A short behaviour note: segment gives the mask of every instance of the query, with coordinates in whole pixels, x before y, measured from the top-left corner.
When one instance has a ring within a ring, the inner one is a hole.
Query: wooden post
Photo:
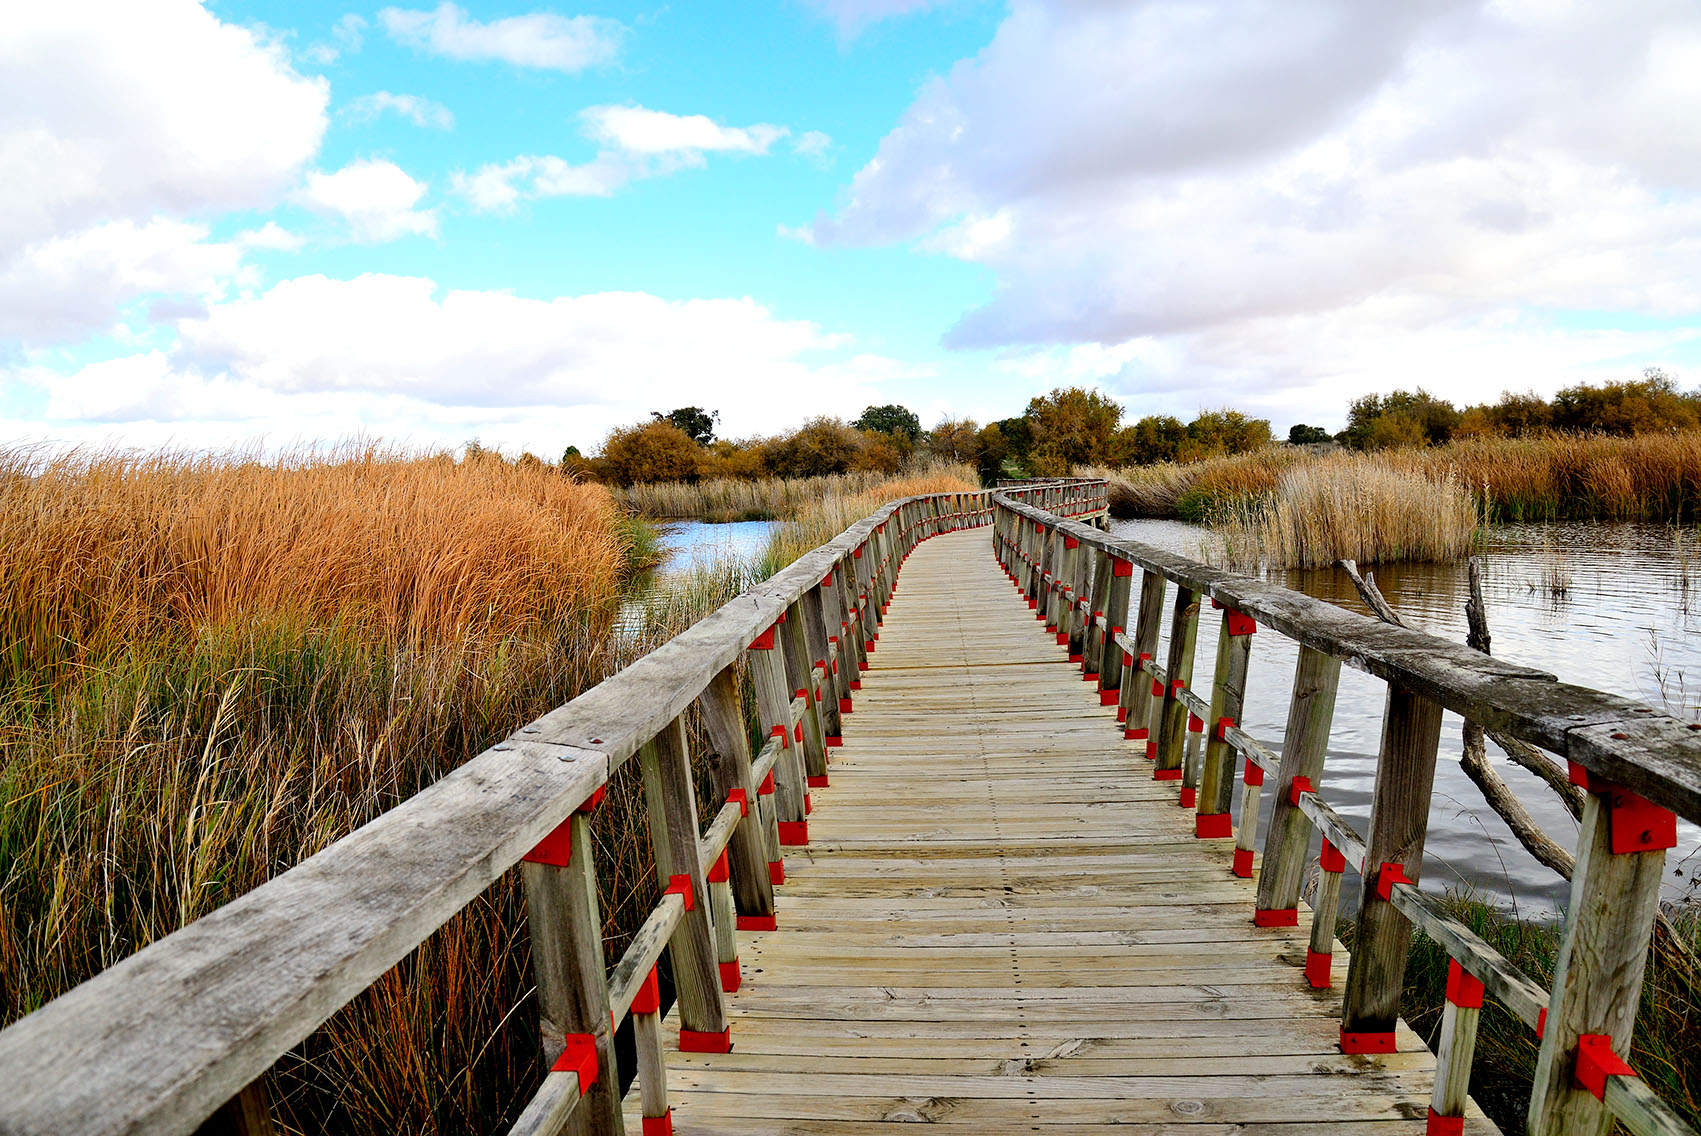
[[[1345,992],[1341,1044],[1344,1052],[1392,1052],[1404,972],[1412,933],[1411,925],[1379,890],[1385,878],[1397,873],[1413,884],[1419,880],[1442,716],[1441,705],[1390,683],[1361,880],[1361,907]]]
[[[837,618],[833,603],[832,588],[825,582],[805,591],[800,600],[811,668],[818,663],[823,669],[818,696],[819,706],[818,715],[826,746],[842,745],[842,723],[836,659],[831,657],[829,634],[836,636]],[[810,683],[811,698],[817,697],[815,685]]]
[[[598,1053],[598,1076],[570,1116],[566,1131],[577,1134],[623,1133],[619,1095],[619,1074],[613,1044],[595,866],[593,861],[588,812],[575,812],[521,862],[521,875],[527,906],[532,959],[540,1019],[540,1039],[546,1069],[562,1057],[568,1035],[591,1035]]]
[[[1091,547],[1082,547],[1078,538],[1072,538],[1077,546],[1069,566],[1068,580],[1071,590],[1068,601],[1068,621],[1058,630],[1067,632],[1068,659],[1085,667],[1085,643],[1090,621],[1094,551]],[[1081,606],[1088,604],[1088,612],[1084,613]]]
[[[842,697],[851,698],[860,690],[862,670],[866,669],[867,660],[856,596],[857,562],[851,553],[840,558],[836,573],[835,588],[839,595],[840,647],[840,669],[842,682],[846,692]]]
[[[1604,1047],[1620,1059],[1626,1054],[1634,1025],[1667,849],[1676,843],[1674,815],[1621,788],[1572,765],[1573,780],[1586,789],[1565,931],[1560,947],[1533,1083],[1528,1129],[1532,1136],[1598,1136],[1609,1131],[1613,1120],[1600,1099],[1577,1084],[1577,1074],[1583,1072],[1581,1037],[1605,1038]]]
[[[1321,845],[1320,871],[1313,911],[1305,973],[1309,985],[1315,989],[1326,989],[1332,986],[1332,956],[1338,918],[1342,876],[1346,866],[1344,856],[1325,838]],[[1255,922],[1270,926],[1295,925],[1284,918],[1260,921],[1255,917]]]
[[[734,992],[741,987],[741,974],[736,933],[737,919],[730,885],[729,858],[727,850],[723,849],[706,874],[710,921],[713,933],[717,965],[721,990],[726,993]]]
[[[1198,801],[1198,790],[1202,760],[1202,744],[1204,733],[1204,722],[1189,711],[1186,715],[1187,721],[1187,731],[1182,766],[1182,774],[1178,803],[1182,808],[1195,809]]]
[[[779,632],[782,625],[776,623],[754,641],[746,655],[757,695],[758,715],[764,737],[780,737],[782,747],[773,769],[778,834],[781,845],[807,845],[807,825],[805,807],[806,776],[800,746],[796,744],[790,709],[793,687],[787,682]]]
[[[1128,679],[1123,683],[1119,714],[1125,724],[1125,740],[1149,740],[1149,729],[1152,718],[1151,699],[1152,678],[1139,669],[1142,658],[1149,658],[1155,654],[1160,633],[1166,584],[1163,576],[1146,568],[1142,573],[1141,589],[1135,624],[1135,649],[1128,663]],[[1148,743],[1147,754],[1149,758],[1155,756],[1155,747]]]
[[[1184,737],[1189,713],[1178,693],[1190,684],[1200,602],[1200,593],[1179,584],[1174,604],[1166,674],[1169,681],[1162,698],[1155,706],[1151,726],[1154,737],[1148,741],[1148,756],[1155,755],[1156,765],[1153,776],[1159,780],[1181,780]]]
[[[1297,907],[1312,828],[1308,819],[1292,801],[1292,787],[1296,778],[1303,778],[1314,790],[1320,788],[1341,666],[1338,658],[1302,644],[1296,666],[1271,819],[1258,880],[1255,921],[1264,926],[1297,926]],[[1334,939],[1334,906],[1328,910],[1329,943]]]
[[[697,1052],[726,1052],[732,1044],[723,1002],[705,877],[697,851],[700,829],[683,719],[678,717],[639,751],[658,880],[665,890],[686,889],[686,911],[669,940],[669,954],[679,1013],[681,1050]]]
[[[805,793],[807,798],[808,787],[825,783],[826,769],[824,730],[812,675],[814,656],[809,640],[807,626],[811,621],[805,614],[801,601],[793,601],[778,625],[781,634],[787,679],[793,697],[801,697],[804,701],[802,716],[793,732],[793,740],[801,745],[806,777]]]
[[[264,1076],[252,1082],[218,1109],[197,1128],[194,1136],[271,1136],[277,1131],[272,1120],[265,1081]]]
[[[1236,756],[1236,751],[1223,736],[1223,724],[1240,725],[1251,643],[1256,629],[1252,619],[1237,611],[1224,608],[1220,627],[1204,758],[1201,774],[1196,834],[1203,839],[1234,836],[1231,813]],[[1251,818],[1252,829],[1257,830],[1255,814]]]
[[[1470,1075],[1484,992],[1483,984],[1450,958],[1443,1017],[1436,1052],[1437,1064],[1430,1108],[1429,1130],[1433,1132],[1448,1127],[1437,1122],[1445,1119],[1455,1121],[1452,1131],[1462,1131],[1462,1123],[1468,1101]]]
[[[642,1127],[646,1136],[654,1132],[668,1133],[672,1131],[670,1110],[666,1085],[666,1065],[660,1029],[661,1010],[656,970],[654,966],[638,991],[631,1008],[634,1046],[636,1053]]]
[[[729,839],[730,888],[740,917],[771,925],[776,911],[768,861],[772,858],[764,834],[764,817],[759,809],[757,787],[752,783],[745,721],[735,666],[728,666],[714,676],[697,701],[714,754],[711,766],[716,799],[723,803],[738,793],[744,803],[745,814]],[[766,823],[772,823],[771,812]]]
[[[1089,610],[1084,621],[1080,648],[1083,676],[1099,676],[1103,652],[1104,630],[1099,624],[1109,600],[1110,573],[1108,553],[1102,547],[1094,547],[1091,554],[1091,578]]]
[[[1107,556],[1106,575],[1107,582],[1104,606],[1106,625],[1096,637],[1098,648],[1096,671],[1099,677],[1100,704],[1106,706],[1120,704],[1124,667],[1123,653],[1117,641],[1128,621],[1133,566],[1129,561]]]

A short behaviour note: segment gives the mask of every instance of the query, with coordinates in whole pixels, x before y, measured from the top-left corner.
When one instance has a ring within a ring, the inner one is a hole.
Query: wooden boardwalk
[[[906,566],[825,788],[814,789],[809,847],[787,849],[778,930],[744,937],[743,988],[727,997],[732,1053],[679,1053],[676,1030],[665,1030],[668,1091],[677,1132],[865,1132],[902,1122],[977,1125],[984,1131],[1062,1134],[1120,1124],[1123,1132],[1422,1133],[1436,1064],[1421,1040],[1401,1023],[1393,1055],[1343,1055],[1337,1046],[1347,954],[1336,945],[1334,990],[1312,991],[1302,975],[1310,923],[1280,930],[1253,926],[1254,884],[1230,874],[1232,841],[1194,839],[1192,810],[1177,807],[1174,783],[1154,782],[1140,742],[1124,742],[1113,718],[998,570],[985,529],[944,535],[919,545]],[[1497,1131],[1471,1104],[1465,1132]],[[636,1086],[627,1100],[627,1129],[639,1130]]]

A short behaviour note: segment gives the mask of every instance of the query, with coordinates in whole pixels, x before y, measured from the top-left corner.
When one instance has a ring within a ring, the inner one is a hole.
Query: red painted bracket
[[[834,577],[833,571],[829,570],[822,579],[821,586],[826,587],[830,587],[833,585]]]
[[[661,1117],[642,1116],[641,1121],[641,1136],[672,1136],[673,1132],[671,1109],[670,1107]]]
[[[852,699],[848,696],[839,698],[840,714],[849,714],[853,712]],[[853,689],[857,688],[860,684],[852,683]]]
[[[1350,1032],[1344,1029],[1340,1030],[1340,1048],[1343,1053],[1353,1054],[1393,1053],[1396,1048],[1395,1035],[1393,1031],[1376,1031]]]
[[[1068,661],[1072,663],[1079,663],[1083,661],[1083,655],[1078,653],[1073,653],[1068,656]],[[1063,637],[1067,640],[1067,635]]]
[[[1154,769],[1153,779],[1158,781],[1181,780],[1184,772],[1179,768],[1171,769],[1162,769]]]
[[[575,1072],[578,1078],[579,1092],[582,1097],[597,1079],[599,1068],[598,1054],[594,1037],[588,1034],[570,1034],[565,1037],[566,1043],[561,1055],[552,1066],[553,1072]]]
[[[607,787],[606,783],[598,786],[593,793],[576,807],[575,813],[587,815],[593,812],[606,798]]]
[[[1185,689],[1186,685],[1185,681],[1180,679],[1173,679],[1170,684],[1170,690],[1173,696],[1179,697],[1181,691]]]
[[[1398,883],[1413,885],[1413,881],[1406,876],[1403,865],[1395,862],[1384,862],[1379,869],[1377,879],[1377,894],[1385,901],[1391,901],[1393,886]]]
[[[785,883],[785,876],[783,860],[769,861],[769,872],[771,884],[776,885]]]
[[[1608,813],[1610,849],[1615,854],[1621,854],[1668,849],[1676,845],[1676,815],[1620,785],[1593,774],[1575,761],[1569,763],[1569,781],[1603,797]]]
[[[736,929],[743,931],[772,931],[777,929],[777,916],[771,916],[737,915],[736,920]]]
[[[1182,787],[1179,792],[1178,805],[1183,808],[1192,808],[1196,807],[1196,789],[1192,787]]]
[[[1232,874],[1240,878],[1250,878],[1252,873],[1253,859],[1253,851],[1249,849],[1236,848],[1233,855]]]
[[[803,796],[804,812],[806,817],[812,813],[812,805],[811,794],[806,791]]]
[[[1257,629],[1255,620],[1251,617],[1234,610],[1225,611],[1226,631],[1230,637],[1237,637],[1254,634]]]
[[[1298,925],[1298,916],[1297,907],[1288,909],[1256,909],[1254,915],[1254,922],[1257,927],[1292,927]]]
[[[1232,718],[1226,717],[1220,717],[1213,728],[1212,735],[1215,740],[1227,742],[1226,733],[1226,728],[1237,725]],[[1248,761],[1249,767],[1252,763]]]
[[[561,823],[547,835],[529,852],[522,857],[523,862],[535,863],[559,867],[569,866],[571,851],[571,823],[570,819]]]
[[[715,1032],[696,1031],[681,1029],[679,1047],[681,1052],[714,1053],[726,1053],[731,1051],[730,1026],[726,1030]]]
[[[775,791],[774,773],[770,768],[758,788],[758,795],[772,795]]]
[[[729,791],[726,798],[729,803],[737,803],[740,808],[742,817],[747,817],[749,813],[749,804],[747,791],[741,788]]]
[[[1153,697],[1161,697],[1163,694],[1163,686],[1158,680],[1153,679],[1151,692]]]
[[[1125,738],[1132,740],[1141,740],[1147,738],[1149,731],[1147,727],[1141,726],[1139,727],[1130,727],[1125,732]]]
[[[631,1012],[635,1014],[648,1014],[659,1013],[661,1008],[657,969],[653,964],[637,991],[631,1005]]]
[[[1147,742],[1145,756],[1147,760],[1155,761],[1157,754],[1157,740],[1152,738],[1148,737]]]
[[[1344,872],[1346,865],[1344,854],[1326,838],[1322,842],[1320,861],[1321,870],[1336,873]]]
[[[1121,664],[1126,668],[1134,665],[1134,658],[1129,652],[1125,651],[1122,654],[1123,663]]]
[[[861,680],[857,679],[853,679],[850,683],[850,689],[854,692],[859,692],[862,688]]]
[[[782,845],[803,846],[808,844],[808,824],[807,820],[791,822],[777,822],[779,840]]]
[[[1445,995],[1447,1001],[1462,1008],[1480,1009],[1483,1004],[1485,989],[1483,983],[1459,964],[1456,960],[1450,959]]]
[[[711,865],[706,875],[706,883],[725,883],[729,881],[729,868],[727,851],[723,849]]]
[[[751,642],[748,649],[755,650],[774,650],[774,627],[771,626],[758,635],[756,639]]]
[[[1291,781],[1289,796],[1290,803],[1297,808],[1300,803],[1300,797],[1305,793],[1315,792],[1309,777],[1297,776]]]
[[[1071,550],[1079,547],[1079,540],[1072,536],[1065,534],[1064,543],[1066,550]]]
[[[1450,1117],[1437,1113],[1432,1106],[1428,1111],[1426,1126],[1426,1136],[1463,1136],[1464,1128],[1464,1117]]]
[[[668,886],[663,890],[663,895],[672,894],[680,895],[684,903],[684,910],[688,912],[695,909],[695,896],[689,876],[684,874],[670,875]]]
[[[836,735],[828,734],[824,736],[824,743],[826,748],[842,748],[843,744],[843,739],[841,735]]]
[[[1100,689],[1100,706],[1110,706],[1117,705],[1119,699],[1120,691],[1116,689]]]
[[[1127,718],[1127,708],[1119,705],[1118,707],[1116,719],[1118,723],[1125,723]]]
[[[829,775],[811,775],[806,778],[807,785],[812,788],[825,787],[829,787]]]
[[[1308,948],[1304,971],[1307,982],[1314,989],[1326,989],[1331,988],[1332,954],[1328,952],[1318,952]]]
[[[735,959],[729,962],[722,962],[718,964],[722,991],[728,993],[735,992],[741,987],[741,968],[739,960]]]
[[[1613,1051],[1611,1036],[1602,1034],[1583,1034],[1578,1037],[1574,1078],[1577,1085],[1603,1101],[1606,1078],[1610,1076],[1635,1076],[1635,1071]]]
[[[1133,566],[1132,562],[1112,557],[1112,571],[1114,577],[1131,577],[1133,573]]]
[[[1224,838],[1233,836],[1232,819],[1231,813],[1199,814],[1196,818],[1196,838]]]
[[[1189,711],[1187,727],[1189,732],[1198,733],[1203,732],[1204,725],[1204,721]]]
[[[1248,757],[1245,763],[1243,774],[1243,783],[1250,787],[1261,787],[1265,780],[1265,771],[1261,765]]]

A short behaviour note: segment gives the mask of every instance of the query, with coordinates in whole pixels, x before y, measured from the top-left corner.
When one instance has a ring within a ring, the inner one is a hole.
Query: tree
[[[1273,438],[1269,420],[1251,418],[1239,411],[1223,409],[1212,411],[1202,411],[1187,428],[1188,443],[1183,452],[1183,459],[1190,460],[1212,456],[1250,452],[1270,444]]]
[[[974,420],[968,418],[956,419],[946,416],[929,433],[927,439],[929,449],[936,455],[954,462],[973,462],[978,458],[979,450],[978,438],[979,430]]]
[[[1114,464],[1121,466],[1139,465],[1178,460],[1182,444],[1187,440],[1187,428],[1179,419],[1172,416],[1162,415],[1143,417],[1118,434],[1118,442],[1113,459]]]
[[[773,475],[781,477],[819,476],[847,472],[864,444],[863,434],[838,419],[819,417],[808,421],[793,434],[768,440],[763,447],[764,462]]]
[[[1104,461],[1112,436],[1117,429],[1122,413],[1120,405],[1096,391],[1073,387],[1055,389],[1047,395],[1030,400],[1024,415],[1031,425],[1034,440],[1032,468],[1043,476],[1066,476],[1073,466]]]
[[[699,472],[700,448],[692,438],[670,421],[662,419],[614,430],[604,443],[600,466],[608,479],[623,485],[661,481],[695,480]]]
[[[1599,387],[1582,384],[1560,390],[1552,401],[1552,420],[1557,428],[1575,431],[1596,431],[1624,435],[1671,430],[1692,430],[1701,424],[1701,395],[1682,393],[1672,378],[1656,366],[1644,370],[1643,379],[1606,383]]]
[[[1336,438],[1344,444],[1362,450],[1444,443],[1451,438],[1460,421],[1460,412],[1448,401],[1435,397],[1421,387],[1414,391],[1397,390],[1385,395],[1370,394],[1354,400],[1349,405],[1347,428]]]
[[[1331,440],[1331,435],[1325,428],[1303,424],[1295,424],[1290,429],[1287,440],[1290,445],[1308,445],[1325,443]]]
[[[675,409],[665,415],[658,412],[652,412],[652,418],[657,421],[667,421],[679,429],[698,444],[706,444],[714,438],[714,428],[719,421],[719,411],[710,412],[696,406],[689,406]]]
[[[921,434],[920,420],[915,413],[898,404],[888,404],[877,407],[869,405],[853,425],[856,429],[904,437],[912,442]]]

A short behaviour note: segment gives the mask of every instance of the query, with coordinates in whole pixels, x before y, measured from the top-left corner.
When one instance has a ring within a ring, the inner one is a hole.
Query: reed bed
[[[755,479],[717,478],[688,482],[641,483],[613,490],[617,498],[628,510],[640,516],[661,520],[686,519],[720,522],[787,519],[794,516],[809,505],[824,498],[852,495],[873,491],[894,480],[891,474],[872,472],[849,472],[835,475],[792,478],[767,477]]]
[[[1296,466],[1282,473],[1273,492],[1227,508],[1211,520],[1211,527],[1221,539],[1222,554],[1231,567],[1315,568],[1348,558],[1366,564],[1400,561],[1444,561],[1462,559],[1472,548],[1479,530],[1477,506],[1471,495],[1451,475],[1432,480],[1337,456]]]

